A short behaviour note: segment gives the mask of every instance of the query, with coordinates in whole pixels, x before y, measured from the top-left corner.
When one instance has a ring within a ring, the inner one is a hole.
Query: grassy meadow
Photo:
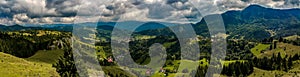
[[[1,59],[0,66],[1,70],[0,71],[0,77],[41,77],[39,76],[48,77],[59,77],[59,75],[56,71],[55,68],[52,67],[52,64],[41,62],[34,62],[28,61],[24,59],[20,58],[7,54],[0,52],[0,61]]]

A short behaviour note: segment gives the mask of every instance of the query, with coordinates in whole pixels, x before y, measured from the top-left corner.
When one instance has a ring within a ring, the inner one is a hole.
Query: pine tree
[[[276,49],[277,47],[277,42],[274,42],[274,46],[273,49]]]
[[[293,60],[299,60],[299,55],[297,54],[295,54],[292,59]]]
[[[277,54],[277,63],[281,63],[282,58],[280,52]]]
[[[55,67],[57,72],[61,75],[59,76],[66,77],[79,77],[79,73],[78,75],[77,71],[73,58],[72,49],[65,49],[64,54],[62,57],[61,56],[57,63],[52,66]]]
[[[273,45],[271,44],[269,48],[269,50],[272,50],[273,49]]]
[[[293,61],[291,57],[289,57],[288,62],[288,69],[292,69],[291,68],[293,64],[292,61]]]
[[[279,42],[283,42],[283,38],[281,36],[279,39]]]
[[[272,36],[269,40],[270,43],[272,43],[274,39],[273,38]]]
[[[288,67],[286,59],[282,59],[282,63],[281,66],[283,67],[280,69],[287,72],[288,68],[287,65]]]

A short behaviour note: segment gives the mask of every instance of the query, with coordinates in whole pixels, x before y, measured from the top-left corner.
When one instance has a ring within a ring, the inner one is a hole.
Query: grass
[[[63,50],[49,50],[43,51],[45,50],[41,50],[39,51],[34,55],[26,59],[26,60],[36,62],[42,62],[52,64],[56,63],[60,56],[63,56],[64,52]]]
[[[293,65],[291,70],[288,71],[289,73],[298,74],[300,75],[299,72],[300,74],[300,60],[296,60],[298,61],[293,61]]]
[[[231,60],[229,61],[221,61],[224,63],[222,65],[228,66],[230,63],[241,62],[241,63],[246,62],[248,61],[246,60]]]
[[[187,69],[188,69],[188,72],[194,71],[191,69],[195,69],[194,65],[198,63],[194,63],[196,62],[194,61],[188,60],[177,60],[173,61],[169,60],[166,62],[168,64],[164,67],[165,71],[167,69],[171,71],[173,70],[177,70],[176,68],[180,65],[180,62],[186,63],[187,64],[181,66],[186,68],[180,68],[182,69],[178,68],[178,69],[177,73],[168,73],[168,76],[166,77],[175,77],[176,75],[178,76],[189,77],[189,73],[182,73],[182,70]],[[199,66],[203,66],[208,65],[208,63],[206,59],[201,59],[203,60],[195,61],[197,62],[199,62]],[[153,76],[150,77],[163,77],[164,75],[163,73],[155,72]],[[169,62],[171,62],[172,65],[171,66]]]
[[[276,71],[278,70],[273,71],[269,71],[260,69],[258,68],[254,68],[254,69],[253,73],[248,76],[249,77],[275,77],[275,75],[283,75],[287,73],[283,71]]]
[[[300,54],[300,49],[299,51],[300,47],[300,46],[296,46],[291,44],[285,43],[279,42],[281,43],[277,43],[277,48],[276,49],[268,50],[267,50],[263,53],[259,54],[259,57],[266,57],[264,56],[269,57],[270,57],[274,54],[277,55],[280,51],[281,57],[285,57],[286,55],[291,56],[295,55],[296,54]]]
[[[168,42],[163,44],[164,47],[169,48],[176,43],[176,41],[174,42]]]
[[[265,70],[254,67],[254,69],[253,73],[246,77],[277,77],[275,76],[280,77],[298,77],[300,76],[299,72],[300,74],[300,60],[296,60],[298,61],[293,61],[293,63],[292,70],[291,68],[288,72],[276,70],[271,70],[273,71],[269,70]],[[227,77],[229,76],[221,75],[221,77]],[[231,62],[233,61],[229,61],[227,62]]]
[[[136,40],[140,40],[151,39],[156,38],[156,36],[152,36],[142,35],[137,35],[139,36],[135,36],[134,39]]]
[[[291,69],[287,72],[275,70],[271,71],[269,70],[265,70],[257,68],[254,68],[254,72],[248,76],[251,77],[273,77],[277,76],[284,77],[298,77],[300,76],[299,72],[300,74],[300,60],[296,60],[298,61],[293,61],[293,64],[292,69]],[[258,55],[257,56],[261,58],[264,57],[270,57],[274,54],[276,55],[280,52],[281,57],[285,57],[286,55],[288,56],[292,56],[296,54],[300,54],[300,46],[296,46],[291,44],[279,42],[278,44],[277,42],[277,47],[274,49],[270,50],[268,49],[262,53]],[[289,37],[289,39],[291,39],[296,36],[292,36],[294,37]]]
[[[273,70],[274,71],[265,70],[257,68],[254,67],[254,69],[253,73],[248,76],[249,77],[277,77],[275,76],[279,77],[277,76],[282,77],[299,77],[300,73],[299,75],[300,68],[299,65],[300,67],[299,61],[296,62],[299,64],[295,64],[295,62],[292,62],[296,65],[293,65],[293,68],[287,72],[283,71]]]
[[[44,63],[40,62],[31,62],[24,59],[20,58],[7,54],[0,52],[0,77],[37,77],[41,76],[46,77],[59,77],[58,73],[55,71],[55,67],[54,69],[51,64]]]
[[[267,49],[269,46],[270,48],[270,44],[258,44],[258,45],[251,49],[251,52],[256,56],[257,56],[262,53],[260,52],[263,51]]]
[[[292,36],[284,37],[284,39],[291,40],[297,40],[295,39],[300,38],[300,36],[296,35],[294,35]]]
[[[103,66],[101,67],[104,72],[109,72],[114,74],[115,75],[120,75],[121,74],[126,75],[130,77],[136,77],[136,76],[132,74],[127,72],[127,71],[121,69],[117,66]],[[115,76],[113,77],[118,77],[116,76]]]

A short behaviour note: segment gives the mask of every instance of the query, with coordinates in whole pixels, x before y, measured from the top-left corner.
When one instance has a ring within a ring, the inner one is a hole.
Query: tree
[[[185,69],[182,70],[182,73],[188,73],[189,71],[189,70],[185,68]]]
[[[269,48],[269,50],[272,50],[273,49],[273,45],[271,44]]]
[[[287,63],[288,69],[291,69],[292,65],[293,65],[292,60],[293,62],[291,55],[288,60],[288,65]]]
[[[281,36],[279,39],[279,42],[283,42],[283,38]]]
[[[193,74],[195,74],[195,77],[202,77],[206,76],[207,71],[208,67],[207,65],[203,66],[199,66],[197,70],[196,71],[192,71]],[[209,75],[209,74],[208,73],[208,75]]]
[[[274,39],[272,38],[274,37],[270,37],[269,42],[272,43]]]
[[[274,47],[272,48],[276,49],[277,47],[277,42],[274,42]]]
[[[299,56],[300,55],[296,54],[292,57],[292,60],[299,60]]]
[[[65,49],[64,54],[65,55],[61,56],[57,63],[52,66],[55,67],[57,72],[61,75],[59,76],[66,77],[79,77],[79,73],[78,75],[77,71],[73,58],[72,49]]]
[[[239,61],[231,63],[230,63],[227,65],[223,65],[223,71],[221,73],[226,75],[228,76],[232,76],[236,77],[241,76],[246,76],[252,73],[253,71],[253,67],[252,62],[247,62],[249,61],[244,62],[240,62]]]

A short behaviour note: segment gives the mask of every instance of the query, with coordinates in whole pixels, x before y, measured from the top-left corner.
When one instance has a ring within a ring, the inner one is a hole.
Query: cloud
[[[37,18],[39,17],[33,18],[31,18],[24,13],[20,14],[18,14],[14,15],[11,21],[8,19],[3,18],[2,20],[0,17],[0,23],[11,24],[13,23],[18,24],[30,23],[33,24],[46,24],[61,23],[70,23],[74,22],[75,18],[74,20],[74,17],[45,17]]]
[[[282,6],[286,8],[293,7],[298,7],[299,9],[300,4],[300,0],[285,0],[284,2],[284,6]]]
[[[72,17],[76,16],[77,11],[76,10],[80,5],[79,0],[0,0],[0,18],[2,19],[11,20],[8,22],[13,22],[17,24],[28,23],[52,23],[56,18],[54,17]],[[6,24],[8,23],[2,22],[0,23],[2,24]]]
[[[5,24],[9,24],[10,25],[14,23],[10,20],[12,19],[6,18],[0,18],[0,23]]]
[[[149,10],[148,13],[147,17],[150,18],[157,19],[161,19],[171,16],[171,11],[172,11],[175,9],[171,7],[163,4],[154,3],[156,4],[151,4],[148,6],[156,6],[154,7],[148,7]]]
[[[177,22],[181,22],[184,20],[188,20],[193,22],[198,21],[204,16],[210,14],[221,13],[225,11],[232,10],[240,10],[246,7],[251,4],[259,4],[267,7],[278,8],[299,8],[300,4],[300,0],[0,0],[0,24],[15,23],[19,24],[34,23],[72,23],[75,19],[80,18],[80,21],[88,22],[89,20],[112,21],[118,21],[120,18],[128,20],[147,21],[151,21],[158,20],[156,21]],[[216,6],[219,8],[214,8],[211,6]]]
[[[71,16],[75,16],[77,12],[77,10],[80,5],[80,1],[78,0],[48,0],[46,1],[47,5],[44,7],[49,8],[54,8],[58,16],[67,17]]]
[[[55,9],[49,8],[45,8],[46,4],[45,1],[41,0],[9,0],[11,1],[6,0],[5,1],[1,1],[0,7],[1,7],[0,11],[3,13],[7,14],[9,16],[13,16],[15,14],[26,13],[28,16],[33,17],[49,16],[53,16],[56,15]]]
[[[77,11],[76,10],[80,5],[79,0],[1,0],[0,3],[0,11],[3,13],[10,14],[8,15],[12,16],[15,14],[26,13],[29,17],[33,18],[40,17],[56,17],[54,16],[64,17],[75,16]]]

